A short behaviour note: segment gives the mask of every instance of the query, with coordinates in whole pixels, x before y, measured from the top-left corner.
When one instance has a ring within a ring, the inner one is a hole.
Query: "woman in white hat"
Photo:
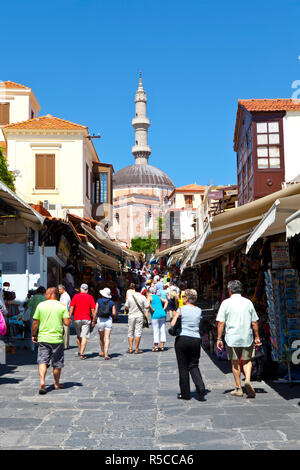
[[[108,353],[110,343],[110,336],[112,328],[112,316],[116,316],[117,314],[115,303],[111,299],[112,297],[110,289],[107,287],[99,291],[101,296],[96,303],[96,314],[98,318],[97,323],[98,330],[100,339],[100,351],[99,355],[107,360],[111,359]]]

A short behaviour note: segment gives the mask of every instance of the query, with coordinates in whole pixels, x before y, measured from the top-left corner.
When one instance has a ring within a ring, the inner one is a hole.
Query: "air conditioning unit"
[[[43,204],[44,209],[49,210],[49,200],[45,200],[44,199]]]

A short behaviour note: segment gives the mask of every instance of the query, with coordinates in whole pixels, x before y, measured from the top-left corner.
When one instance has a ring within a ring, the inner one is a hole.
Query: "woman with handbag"
[[[181,393],[177,395],[177,399],[190,400],[190,374],[195,385],[199,400],[203,400],[205,395],[205,387],[199,367],[199,363],[201,347],[200,327],[200,323],[202,315],[202,310],[195,305],[197,298],[197,292],[193,289],[185,289],[183,296],[183,306],[177,312],[171,322],[171,327],[175,326],[181,316],[181,326],[175,341],[175,348],[179,372],[179,383]]]
[[[152,352],[164,351],[166,340],[166,330],[165,326],[166,322],[166,311],[168,304],[168,300],[161,297],[155,294],[148,293],[147,298],[149,304],[152,317],[151,319],[153,331],[153,336],[154,346]],[[160,348],[157,346],[160,342]]]

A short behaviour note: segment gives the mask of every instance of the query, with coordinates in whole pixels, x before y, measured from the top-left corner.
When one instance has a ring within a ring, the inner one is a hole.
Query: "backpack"
[[[111,309],[109,301],[105,301],[103,299],[100,308],[98,312],[98,316],[104,318],[109,318],[111,315]]]

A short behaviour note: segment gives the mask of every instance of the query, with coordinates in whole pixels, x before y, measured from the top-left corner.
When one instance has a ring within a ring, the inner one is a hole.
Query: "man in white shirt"
[[[141,289],[141,285],[137,284],[135,286],[135,291],[128,296],[125,304],[125,308],[128,309],[128,337],[129,347],[127,353],[131,354],[133,351],[133,342],[135,337],[135,349],[134,353],[139,354],[143,352],[139,347],[142,334],[143,324],[143,319],[144,313],[148,320],[148,314],[149,304],[145,296],[140,293]]]
[[[243,396],[240,377],[241,373],[240,362],[241,358],[245,374],[245,386],[246,392],[249,398],[255,398],[255,391],[250,383],[252,364],[251,359],[255,354],[255,345],[261,346],[258,325],[258,317],[251,301],[241,295],[242,291],[242,285],[240,281],[236,280],[228,282],[228,289],[230,298],[224,300],[221,305],[216,318],[218,325],[218,330],[217,347],[220,351],[223,347],[222,335],[225,326],[226,330],[225,340],[227,345],[227,354],[232,363],[232,369],[236,385],[236,389],[230,395],[241,397]],[[253,342],[253,331],[255,336]]]
[[[64,285],[60,284],[58,287],[58,289],[60,296],[60,301],[67,309],[69,313],[71,299],[69,295],[66,290]],[[63,325],[63,332],[64,346],[64,350],[69,349],[70,327],[70,326]]]

